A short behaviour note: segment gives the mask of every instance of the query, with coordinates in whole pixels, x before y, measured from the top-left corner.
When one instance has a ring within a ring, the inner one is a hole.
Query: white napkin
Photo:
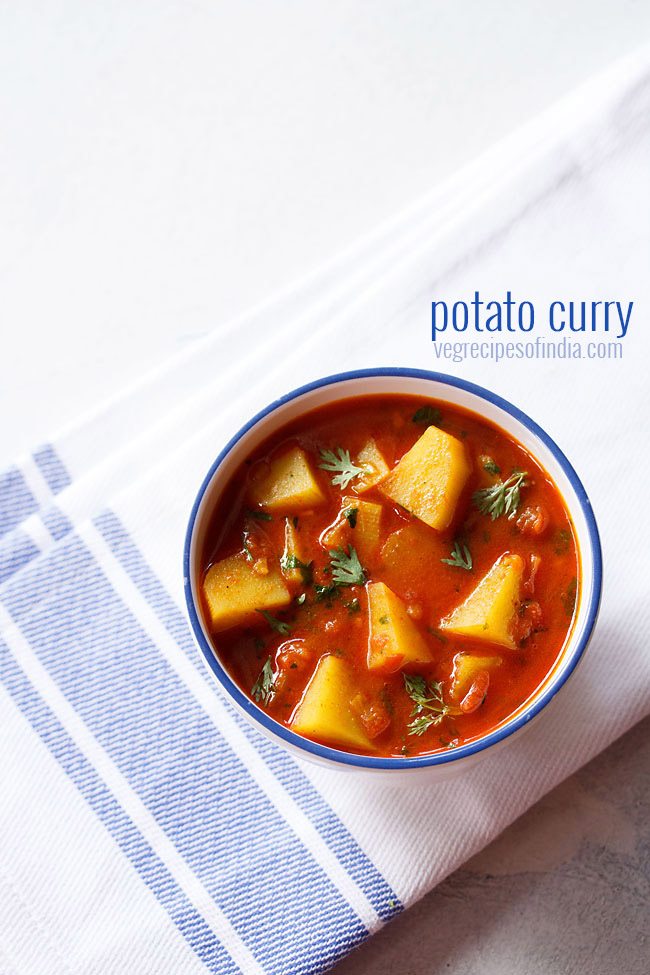
[[[648,529],[643,515],[648,464],[648,386],[642,363],[647,352],[648,166],[650,74],[647,51],[627,60],[491,152],[450,183],[292,292],[229,327],[7,472],[0,484],[2,494],[0,698],[7,745],[0,754],[4,781],[13,783],[0,800],[0,956],[8,972],[217,971],[316,972],[329,966],[397,911],[423,894],[543,794],[650,710],[650,662],[646,653]],[[589,653],[563,694],[523,737],[459,779],[431,788],[393,789],[295,763],[241,722],[206,676],[183,619],[180,556],[188,510],[201,478],[218,450],[242,421],[285,390],[329,371],[380,364],[429,366],[477,380],[512,400],[537,419],[570,455],[591,496],[602,534],[607,579],[600,622]],[[622,360],[450,362],[437,358],[430,337],[430,301],[471,299],[477,289],[486,300],[512,294],[542,307],[553,299],[636,301]],[[190,376],[195,394],[177,405]]]

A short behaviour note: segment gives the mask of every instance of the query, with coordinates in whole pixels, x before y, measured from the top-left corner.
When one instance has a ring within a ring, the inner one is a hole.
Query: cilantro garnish
[[[268,657],[258,678],[251,690],[251,695],[258,703],[262,703],[267,706],[272,698],[274,690],[275,678],[270,657]]]
[[[476,491],[473,496],[473,502],[481,513],[490,515],[493,520],[503,515],[513,519],[521,501],[520,489],[526,485],[527,472],[516,471],[505,481],[499,481],[489,487]]]
[[[346,488],[353,479],[367,472],[364,469],[355,465],[351,460],[349,451],[339,447],[334,451],[322,449],[320,451],[322,462],[318,466],[322,469],[336,474],[332,479],[333,484]]]
[[[411,713],[412,721],[408,724],[409,734],[420,736],[432,726],[438,725],[448,713],[449,707],[443,703],[441,683],[431,680],[428,685],[424,678],[420,676],[411,676],[403,674],[405,689],[415,705]]]

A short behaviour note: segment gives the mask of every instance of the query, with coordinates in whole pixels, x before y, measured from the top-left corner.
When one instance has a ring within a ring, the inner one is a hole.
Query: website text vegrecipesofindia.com
[[[501,340],[438,342],[433,346],[436,359],[446,359],[457,363],[469,359],[489,359],[497,362],[502,361],[529,359],[586,359],[623,359],[623,344],[619,341],[599,342],[591,341],[584,343],[568,340],[564,338],[557,341],[544,340],[537,336],[534,341],[520,342],[505,342]]]
[[[449,302],[441,300],[431,301],[431,337],[436,358],[460,362],[466,359],[490,359],[496,361],[531,359],[619,359],[623,357],[623,342],[630,326],[634,302],[615,300],[554,300],[537,309],[532,301],[513,299],[511,290],[500,300],[484,300],[476,290],[472,299]],[[548,338],[530,334],[538,328],[547,332]],[[460,334],[464,335],[462,341],[449,340]],[[513,340],[503,338],[503,333],[513,335]],[[593,338],[585,341],[589,334]]]

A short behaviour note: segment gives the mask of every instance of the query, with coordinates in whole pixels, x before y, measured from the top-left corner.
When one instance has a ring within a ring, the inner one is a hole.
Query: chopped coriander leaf
[[[417,409],[412,418],[412,422],[427,426],[434,425],[439,426],[442,420],[442,412],[436,407],[428,406],[424,406]]]
[[[320,452],[322,463],[317,466],[336,475],[331,479],[333,484],[346,488],[353,479],[365,473],[364,469],[355,465],[351,460],[349,451],[339,447],[334,451],[321,449]]]
[[[409,696],[419,707],[426,702],[427,685],[425,680],[422,676],[416,675],[411,675],[403,674],[405,688]]]
[[[441,631],[436,628],[431,626],[426,627],[428,633],[429,633],[440,642],[444,644],[448,642],[447,638]]]
[[[505,514],[509,519],[513,519],[521,502],[520,489],[526,486],[527,473],[522,471],[514,471],[506,481],[498,481],[493,485],[475,492],[472,499],[475,505],[481,513],[490,515],[492,521]]]
[[[410,722],[408,726],[410,734],[420,736],[426,732],[432,725],[437,725],[442,719],[442,715],[438,715],[434,716],[430,714],[423,714],[416,717]]]
[[[353,546],[349,545],[347,554],[343,548],[340,548],[329,551],[332,568],[332,578],[335,585],[342,586],[362,585],[366,582],[364,570],[359,561],[357,553]]]
[[[246,513],[250,517],[257,520],[267,522],[272,520],[272,515],[268,513],[261,510],[253,509],[248,509]]]
[[[307,568],[308,566],[300,561],[294,554],[288,554],[284,553],[280,560],[280,565],[283,570],[287,571],[302,568]]]
[[[414,703],[414,707],[411,713],[412,720],[409,724],[409,734],[419,736],[425,733],[430,727],[439,725],[450,709],[443,703],[441,683],[431,680],[428,685],[424,678],[420,676],[411,676],[403,674],[404,682],[407,693]]]
[[[570,582],[566,590],[562,594],[561,599],[565,612],[568,617],[572,617],[575,609],[577,594],[577,580],[575,576]]]
[[[379,698],[388,715],[392,716],[394,712],[394,705],[387,686],[385,684],[379,694]]]
[[[280,560],[280,565],[283,571],[289,571],[297,569],[301,571],[303,582],[307,585],[311,584],[312,576],[312,562],[304,563],[297,558],[294,554],[288,554],[284,553]]]
[[[358,511],[358,507],[350,507],[345,509],[343,513],[345,517],[348,521],[352,530],[356,527]]]
[[[471,572],[473,566],[472,557],[470,552],[466,544],[455,541],[453,549],[450,558],[440,559],[441,562],[452,566],[461,568]]]
[[[360,603],[359,598],[355,597],[350,601],[344,604],[347,609],[350,615],[354,614],[360,611]]]
[[[569,530],[565,529],[559,529],[554,536],[554,548],[555,554],[559,555],[566,554],[569,550],[571,535]]]
[[[385,615],[379,618],[379,623],[383,625],[387,625],[388,623],[388,617],[389,616]]]
[[[254,700],[267,706],[271,701],[274,691],[275,677],[272,666],[270,657],[268,657],[258,678],[251,690],[251,694]]]
[[[329,603],[333,597],[337,596],[339,592],[338,586],[332,583],[328,585],[320,585],[316,584],[314,588],[315,590],[315,597],[317,602],[325,601]]]
[[[291,630],[291,626],[287,623],[280,620],[274,617],[266,610],[256,610],[259,614],[263,616],[266,621],[272,629],[282,635],[287,635]]]
[[[501,469],[491,457],[487,457],[484,461],[483,466],[484,470],[489,473],[494,474],[501,474]]]

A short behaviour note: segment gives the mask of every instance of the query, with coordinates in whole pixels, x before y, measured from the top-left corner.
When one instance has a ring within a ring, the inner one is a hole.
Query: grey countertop
[[[650,968],[650,723],[648,718],[538,803],[488,847],[334,969],[335,975],[477,975],[611,975],[647,975]]]

